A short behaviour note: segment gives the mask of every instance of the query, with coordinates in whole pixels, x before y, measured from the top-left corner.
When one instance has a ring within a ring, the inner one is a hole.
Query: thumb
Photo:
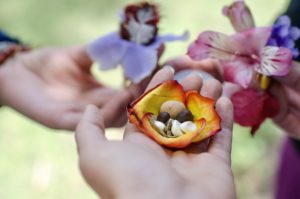
[[[92,105],[88,105],[84,113],[82,118],[79,123],[76,129],[75,137],[78,151],[80,154],[80,151],[87,149],[92,149],[96,147],[100,143],[104,141],[106,141],[105,134],[105,130],[104,121],[102,116],[99,110],[96,106]]]

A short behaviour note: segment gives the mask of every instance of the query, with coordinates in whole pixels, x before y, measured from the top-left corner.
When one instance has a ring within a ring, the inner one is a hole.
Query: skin
[[[275,84],[272,89],[273,94],[277,96],[280,100],[281,104],[281,108],[280,112],[276,118],[274,118],[275,123],[277,124],[288,133],[288,135],[299,140],[300,138],[300,100],[299,102],[300,96],[300,62],[293,62],[293,66],[292,69],[287,76],[276,78],[279,84]]]
[[[201,198],[219,198],[230,199],[235,198],[235,190],[233,177],[231,167],[231,159],[230,157],[231,151],[233,116],[233,108],[231,103],[226,97],[220,97],[222,89],[220,83],[214,79],[204,82],[197,76],[191,75],[182,82],[185,90],[189,90],[193,89],[198,90],[202,95],[216,99],[216,108],[222,119],[222,131],[212,138],[209,143],[205,142],[193,146],[184,150],[171,151],[163,148],[158,144],[135,128],[135,126],[128,124],[126,128],[123,141],[110,141],[105,138],[105,126],[102,111],[92,105],[87,108],[77,128],[75,136],[78,149],[80,169],[86,181],[98,194],[102,199],[127,198],[135,199],[138,198],[148,199],[157,198],[171,199],[182,198],[192,199]],[[157,73],[149,84],[147,89],[152,88],[158,84],[173,78],[174,72],[171,68],[167,67]]]
[[[115,90],[102,85],[92,76],[91,71],[92,62],[88,57],[85,46],[74,46],[63,48],[45,48],[17,54],[13,57],[7,60],[0,68],[0,104],[11,107],[34,120],[51,128],[60,129],[74,130],[80,119],[84,110],[88,104],[94,104],[105,113],[104,122],[107,127],[124,125],[126,121],[126,106],[131,100],[136,89],[132,87],[124,91]]]

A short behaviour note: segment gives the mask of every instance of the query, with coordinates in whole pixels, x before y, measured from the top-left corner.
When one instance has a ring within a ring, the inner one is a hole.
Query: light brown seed
[[[165,112],[169,113],[171,118],[175,118],[178,114],[186,109],[184,104],[181,102],[173,100],[169,101],[167,101],[162,104],[160,108],[160,112]]]

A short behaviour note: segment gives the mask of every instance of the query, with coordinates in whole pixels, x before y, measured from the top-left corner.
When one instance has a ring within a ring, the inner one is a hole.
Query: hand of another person
[[[6,61],[0,69],[0,104],[10,106],[25,115],[47,126],[52,128],[74,130],[87,104],[93,104],[102,109],[107,110],[104,119],[107,127],[124,125],[127,119],[126,114],[126,106],[132,98],[130,90],[121,91],[106,87],[97,82],[91,73],[91,69],[92,63],[86,52],[85,46],[73,46],[75,47],[57,48],[44,48],[18,54]]]
[[[287,76],[278,78],[277,79],[281,85],[277,85],[272,88],[272,93],[280,99],[281,103],[281,110],[277,117],[274,119],[275,123],[285,130],[290,136],[299,140],[300,140],[300,63],[295,61],[292,69]]]
[[[222,130],[217,135],[213,137],[208,146],[206,142],[196,144],[189,149],[173,151],[165,149],[130,124],[126,128],[123,141],[110,141],[105,138],[104,133],[105,126],[103,120],[104,113],[95,106],[89,106],[77,128],[76,133],[76,140],[78,148],[80,167],[83,175],[90,186],[104,199],[116,198],[145,199],[161,198],[168,199],[185,198],[189,199],[198,198],[216,198],[230,199],[235,198],[235,190],[233,177],[231,167],[231,149],[232,135],[233,115],[232,104],[227,98],[221,97],[221,84],[217,81],[212,79],[202,82],[198,76],[192,75],[183,80],[182,84],[185,90],[198,90],[202,95],[216,99],[216,108],[222,119]],[[173,79],[174,72],[168,66],[158,72],[149,84],[148,90],[160,83]],[[201,153],[196,149],[203,149],[203,145],[207,149]]]

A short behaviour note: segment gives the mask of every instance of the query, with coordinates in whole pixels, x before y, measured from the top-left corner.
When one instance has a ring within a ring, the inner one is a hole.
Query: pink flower
[[[222,33],[210,31],[208,31],[201,33],[196,41],[192,44],[190,46],[188,50],[188,55],[195,60],[200,60],[210,58],[218,59],[221,63],[224,69],[224,80],[239,84],[244,88],[248,88],[256,73],[268,76],[283,76],[287,74],[291,68],[292,54],[289,49],[270,46],[266,46],[266,45],[271,33],[271,28],[265,27],[254,28],[228,36]]]
[[[250,10],[243,0],[240,0],[236,1],[229,6],[225,6],[223,9],[223,14],[228,17],[232,25],[237,32],[239,32],[250,29],[255,27],[254,19],[253,18]]]
[[[252,89],[242,89],[232,95],[231,99],[233,103],[234,109],[234,121],[243,126],[252,126],[251,133],[254,134],[255,132],[266,118],[276,116],[279,111],[280,106],[278,100],[268,92]]]

